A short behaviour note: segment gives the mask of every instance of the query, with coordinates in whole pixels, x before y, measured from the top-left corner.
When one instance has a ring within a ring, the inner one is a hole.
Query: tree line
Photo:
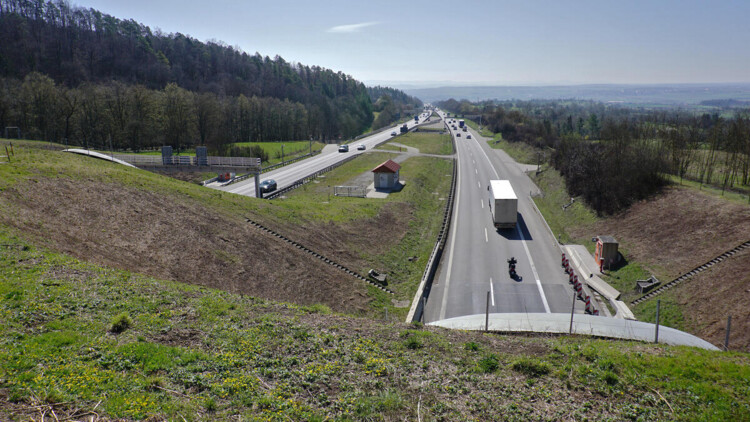
[[[416,98],[408,95],[402,91],[387,87],[375,86],[377,87],[368,87],[368,91],[374,104],[373,108],[378,114],[373,123],[372,129],[377,130],[401,119],[418,113],[423,108],[423,102]]]
[[[286,62],[282,57],[271,58],[248,54],[217,41],[204,43],[183,34],[162,34],[132,20],[121,20],[93,9],[72,7],[66,1],[0,0],[0,74],[3,78],[0,102],[0,126],[20,126],[24,133],[39,139],[85,143],[111,141],[118,144],[144,147],[169,142],[181,145],[200,143],[223,145],[228,141],[307,139],[311,137],[322,140],[352,137],[370,127],[373,121],[373,106],[366,86],[347,75],[319,67]],[[98,116],[94,109],[102,104],[107,106]]]
[[[626,208],[635,201],[645,198],[657,192],[667,183],[665,175],[669,174],[726,189],[738,189],[747,192],[750,185],[750,109],[733,110],[712,113],[698,113],[685,110],[653,110],[609,105],[593,101],[511,101],[474,103],[452,99],[437,104],[443,109],[480,122],[510,142],[524,142],[536,148],[552,151],[548,158],[551,163],[564,177],[569,194],[583,197],[599,214],[611,214]]]

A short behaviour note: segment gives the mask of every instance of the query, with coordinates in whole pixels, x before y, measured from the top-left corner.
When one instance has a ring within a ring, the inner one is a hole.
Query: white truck
[[[517,221],[517,216],[518,200],[508,180],[491,180],[488,187],[489,203],[489,208],[496,228],[514,228]]]

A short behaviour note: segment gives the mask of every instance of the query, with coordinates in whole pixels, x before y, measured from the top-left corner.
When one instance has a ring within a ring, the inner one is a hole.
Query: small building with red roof
[[[390,159],[375,167],[372,171],[374,175],[374,187],[376,190],[380,189],[389,190],[397,188],[399,184],[399,175],[400,165]]]

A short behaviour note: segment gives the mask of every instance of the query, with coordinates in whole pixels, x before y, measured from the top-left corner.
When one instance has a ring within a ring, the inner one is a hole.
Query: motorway
[[[336,145],[327,145],[320,154],[279,168],[261,175],[261,180],[272,179],[276,181],[278,189],[283,189],[298,180],[354,155],[358,155],[366,151],[357,150],[357,145],[364,145],[368,151],[380,143],[396,137],[390,135],[394,131],[399,134],[399,124],[372,135],[349,143],[349,152],[339,153]],[[227,192],[248,196],[255,197],[255,179],[250,177],[239,182],[223,186],[218,183],[207,184],[206,186]],[[410,129],[423,122],[431,113],[420,113],[418,121],[411,120],[406,123]]]
[[[504,151],[494,150],[470,128],[465,132],[451,129],[456,141],[458,168],[458,181],[453,218],[444,253],[427,302],[425,317],[426,322],[442,320],[455,317],[485,313],[488,291],[490,295],[489,313],[569,313],[574,296],[560,265],[560,251],[544,220],[534,209],[529,194],[539,190],[525,173]],[[488,205],[488,184],[491,179],[509,179],[518,199],[518,223],[515,229],[495,229]],[[512,256],[518,260],[517,269],[519,282],[509,277],[507,260]],[[577,303],[578,312],[583,312],[583,304]],[[441,112],[444,121],[451,121]],[[467,139],[466,134],[471,134],[473,138]]]

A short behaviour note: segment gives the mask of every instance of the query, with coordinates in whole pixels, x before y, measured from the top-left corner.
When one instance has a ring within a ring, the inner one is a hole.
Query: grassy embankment
[[[450,135],[446,134],[441,135],[440,133],[426,131],[424,132],[410,132],[394,139],[393,142],[419,149],[420,153],[428,154],[449,155],[453,154],[453,148]],[[401,148],[397,146],[387,144],[383,147],[397,148]]]
[[[366,153],[328,173],[323,178],[292,191],[286,199],[280,200],[289,214],[284,219],[306,221],[332,222],[347,224],[355,237],[357,231],[369,231],[375,229],[381,232],[377,238],[389,246],[371,255],[360,255],[362,265],[358,270],[364,275],[371,267],[388,274],[388,287],[396,291],[395,299],[402,302],[397,308],[391,300],[394,296],[377,291],[375,307],[382,310],[387,308],[389,314],[402,320],[408,310],[408,306],[416,290],[440,228],[445,202],[450,186],[452,166],[450,160],[430,157],[412,157],[401,163],[400,179],[406,183],[402,191],[390,194],[386,199],[374,199],[339,197],[333,195],[333,186],[348,185],[364,174],[364,185],[372,183],[372,177],[369,171],[394,155],[387,153]],[[356,221],[375,217],[386,210],[399,215],[391,221],[387,221],[377,227],[358,226]],[[444,139],[439,135],[433,134],[427,137],[419,137],[425,146],[435,143],[442,146]],[[342,244],[356,250],[356,245],[344,239]],[[403,236],[395,243],[392,236]]]
[[[27,420],[44,414],[79,420],[89,416],[111,419],[219,420],[240,417],[244,420],[494,420],[501,413],[506,420],[566,419],[657,420],[746,420],[750,415],[750,367],[747,354],[710,352],[695,349],[573,337],[526,337],[449,331],[328,314],[327,308],[275,303],[94,266],[38,248],[0,228],[0,316],[0,402],[0,417],[5,420]]]
[[[408,182],[401,192],[390,195],[387,199],[371,199],[336,197],[332,195],[333,186],[350,184],[350,180],[364,175],[370,184],[372,177],[369,171],[392,155],[368,153],[341,166],[317,180],[288,194],[286,198],[270,202],[220,193],[215,191],[192,186],[146,172],[134,173],[102,161],[82,158],[73,154],[60,154],[28,148],[17,149],[23,155],[22,177],[4,179],[8,188],[38,175],[43,177],[90,178],[102,183],[116,183],[146,191],[169,195],[177,205],[183,200],[196,201],[206,208],[205,213],[223,215],[227,221],[242,220],[248,217],[269,226],[335,260],[364,274],[372,267],[389,274],[389,287],[397,292],[396,299],[401,302],[392,303],[393,296],[372,288],[367,290],[376,298],[372,306],[381,315],[386,307],[391,318],[404,318],[410,300],[418,283],[442,221],[442,213],[450,184],[451,165],[449,160],[424,157],[414,157],[402,163],[401,178]],[[337,253],[344,244],[349,254]],[[327,244],[319,242],[322,234],[326,235]],[[442,142],[441,138],[434,134],[434,142]],[[376,246],[362,245],[357,242],[368,242]],[[356,256],[354,260],[347,259],[352,255]]]

